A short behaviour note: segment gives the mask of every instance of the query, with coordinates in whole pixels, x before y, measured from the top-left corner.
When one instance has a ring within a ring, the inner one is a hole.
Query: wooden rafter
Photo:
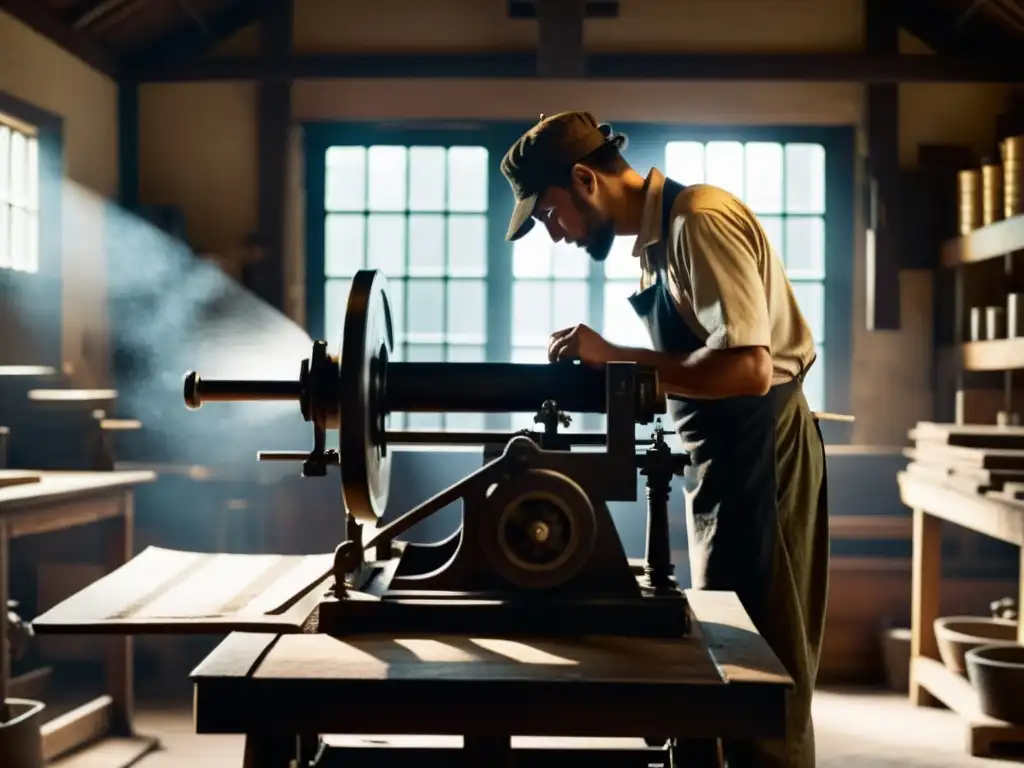
[[[4,12],[24,23],[36,32],[104,74],[115,79],[119,76],[120,70],[118,58],[101,45],[89,35],[64,22],[39,0],[0,0],[0,12]]]

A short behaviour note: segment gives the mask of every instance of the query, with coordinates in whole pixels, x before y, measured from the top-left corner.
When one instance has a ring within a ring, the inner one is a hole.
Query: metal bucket
[[[983,225],[989,225],[1004,218],[1003,194],[1004,192],[1003,169],[999,162],[991,158],[987,158],[982,162],[981,171],[981,220]]]
[[[961,235],[967,235],[981,226],[981,170],[965,170],[959,172],[957,176],[958,226]]]
[[[1002,160],[1004,217],[1009,218],[1017,215],[1024,214],[1024,135],[1008,137],[1000,145]]]

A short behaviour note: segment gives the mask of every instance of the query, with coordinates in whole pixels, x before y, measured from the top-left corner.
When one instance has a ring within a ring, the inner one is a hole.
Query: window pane
[[[364,266],[365,240],[365,217],[361,214],[327,214],[325,225],[325,272],[328,277],[351,276]]]
[[[10,153],[10,185],[9,196],[11,201],[16,205],[24,205],[28,179],[27,170],[28,151],[26,137],[18,131],[12,131]]]
[[[756,213],[780,213],[783,209],[783,149],[780,143],[772,143],[752,142],[745,145],[746,190],[744,202]]]
[[[372,211],[401,211],[406,209],[407,170],[407,149],[401,146],[372,146],[368,152],[368,209]]]
[[[787,272],[791,278],[818,279],[825,279],[825,232],[824,219],[819,217],[791,217],[786,219],[786,252],[785,261]]]
[[[824,411],[827,407],[825,396],[824,379],[826,360],[824,347],[819,344],[816,348],[817,358],[809,370],[803,383],[803,388],[809,407],[813,411]]]
[[[513,285],[512,345],[517,346],[534,346],[546,348],[549,337],[553,329],[552,322],[551,282],[543,280],[516,280]]]
[[[9,181],[10,171],[9,165],[10,151],[10,140],[11,130],[8,126],[0,125],[0,204],[8,200]]]
[[[444,415],[444,429],[447,431],[484,431],[486,414],[478,413],[448,413]]]
[[[444,209],[445,189],[446,150],[442,147],[409,147],[409,211],[440,211]]]
[[[665,165],[665,175],[683,185],[701,184],[705,182],[705,151],[704,146],[701,142],[677,141],[666,144]]]
[[[6,203],[0,201],[0,268],[10,268],[11,266],[9,213],[10,209]]]
[[[402,279],[389,279],[387,280],[393,327],[395,335],[395,348],[392,359],[396,360],[405,359],[404,347],[408,340],[407,334],[406,317],[407,298],[406,293],[407,280]]]
[[[327,342],[328,349],[336,354],[338,350],[342,333],[347,302],[351,281],[346,279],[328,279],[325,284],[324,327],[324,336],[323,340]]]
[[[553,244],[551,261],[554,277],[585,277],[589,275],[591,259],[589,255],[584,249],[564,243]]]
[[[11,261],[14,269],[24,269],[26,259],[28,243],[27,223],[26,218],[27,213],[24,209],[15,206],[10,209],[10,235]]]
[[[459,362],[466,363],[485,362],[486,358],[485,350],[485,346],[481,345],[451,344],[447,347],[446,354],[446,358],[448,362]]]
[[[486,281],[462,279],[449,281],[447,285],[447,342],[457,344],[484,344],[486,339]]]
[[[26,212],[27,228],[27,245],[25,267],[25,271],[37,272],[39,268],[39,229],[38,214],[35,210]]]
[[[443,362],[445,358],[445,348],[443,344],[413,344],[408,344],[407,359],[410,362]]]
[[[410,355],[413,344],[439,344],[443,342],[444,334],[444,284],[443,280],[425,279],[409,280],[407,285],[406,322],[407,339],[410,343]],[[413,360],[412,356],[406,359]],[[443,356],[436,359],[442,360]]]
[[[629,236],[620,236],[615,239],[610,253],[604,265],[605,275],[609,279],[626,278],[633,278],[638,282],[641,276],[640,259],[633,256],[633,248],[636,238]]]
[[[326,152],[325,199],[325,207],[327,211],[361,211],[366,209],[366,150],[362,147],[337,146],[329,148]]]
[[[512,358],[511,362],[519,364],[544,364],[548,363],[546,341],[544,346],[514,346],[512,350]]]
[[[405,276],[406,240],[406,217],[401,214],[371,214],[368,218],[368,232],[367,263],[368,268],[380,270],[388,277]]]
[[[518,278],[537,278],[551,276],[551,240],[545,228],[537,223],[528,234],[513,243],[513,277]]]
[[[792,213],[825,214],[825,150],[820,144],[786,144],[786,211]]]
[[[452,147],[448,153],[448,207],[449,211],[468,212],[487,212],[488,182],[488,152],[484,147],[466,147]]]
[[[793,292],[802,314],[809,326],[816,343],[821,343],[825,341],[824,317],[824,285],[819,282],[797,282],[792,283]]]
[[[769,242],[776,253],[785,264],[785,257],[783,231],[783,217],[775,216],[758,216],[759,223],[760,222]]]
[[[545,339],[545,345],[552,332],[584,323],[589,323],[589,287],[587,281],[556,280],[553,285],[552,308],[552,320]]]
[[[706,183],[722,188],[742,199],[745,193],[744,186],[744,146],[738,142],[708,142],[706,146]]]
[[[27,168],[26,169],[27,176],[26,195],[26,207],[33,211],[38,210],[39,204],[39,193],[38,189],[39,167],[38,142],[37,138],[31,136],[28,140]]]
[[[614,344],[647,348],[652,347],[649,335],[644,325],[633,309],[628,297],[636,292],[638,286],[634,282],[616,281],[608,281],[604,288],[604,313],[602,334],[606,339]]]
[[[481,277],[487,274],[487,219],[485,215],[455,215],[449,217],[447,242],[448,258],[448,276],[467,277]]]
[[[445,217],[438,215],[412,214],[408,219],[409,233],[408,243],[409,251],[409,260],[408,275],[413,276],[440,276],[444,275],[445,259]]]
[[[408,430],[419,430],[440,431],[443,427],[443,414],[437,413],[409,413],[405,415]]]

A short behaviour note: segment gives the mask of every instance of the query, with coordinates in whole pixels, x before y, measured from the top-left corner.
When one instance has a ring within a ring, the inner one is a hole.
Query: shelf
[[[960,361],[962,369],[968,371],[1004,371],[1024,369],[1024,338],[1014,338],[989,341],[968,342],[960,346]]]
[[[948,240],[942,245],[941,262],[944,266],[952,266],[983,261],[1007,255],[1019,250],[1024,250],[1024,215],[1018,215],[1012,218],[1003,220],[978,229],[967,235]]]

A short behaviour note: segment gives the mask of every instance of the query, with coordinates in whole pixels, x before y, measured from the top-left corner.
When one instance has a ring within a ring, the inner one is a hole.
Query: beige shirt
[[[774,365],[773,385],[788,382],[813,361],[815,349],[811,331],[798,306],[783,265],[753,212],[730,192],[708,185],[691,185],[682,192],[673,205],[667,241],[661,249],[662,194],[665,176],[655,168],[649,174],[640,231],[632,254],[641,260],[641,289],[650,286],[662,272],[677,308],[690,329],[711,349],[762,346],[769,350]]]

